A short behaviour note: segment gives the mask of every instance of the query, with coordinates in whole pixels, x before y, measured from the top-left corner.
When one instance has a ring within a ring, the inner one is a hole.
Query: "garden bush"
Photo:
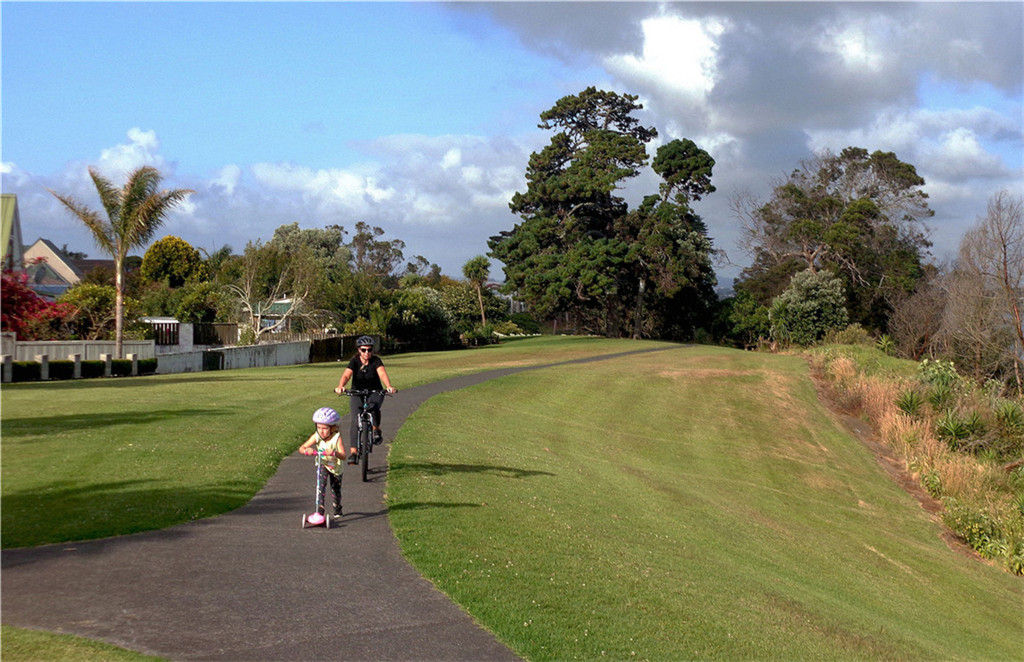
[[[41,375],[41,367],[39,363],[34,361],[15,361],[12,365],[12,380],[15,382],[38,381]]]
[[[74,361],[68,360],[51,360],[49,363],[48,375],[50,380],[68,380],[74,378]]]
[[[105,372],[105,362],[98,360],[83,360],[81,363],[81,376],[84,378],[96,378],[103,377]]]
[[[112,369],[112,376],[130,376],[132,369],[132,361],[127,359],[115,359],[111,361]]]

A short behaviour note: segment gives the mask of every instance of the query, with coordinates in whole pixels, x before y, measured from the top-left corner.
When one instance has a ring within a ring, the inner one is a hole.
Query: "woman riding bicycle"
[[[335,392],[340,395],[344,393],[346,385],[352,379],[352,389],[358,391],[363,390],[395,392],[382,361],[374,352],[374,338],[364,335],[357,339],[358,350],[343,373]],[[380,425],[381,416],[380,407],[383,401],[383,395],[376,393],[368,397],[373,421],[373,444],[380,444],[382,440]],[[361,405],[360,398],[352,398],[350,404],[350,444],[357,440],[358,416]],[[351,447],[349,462],[354,464],[357,460],[357,448]]]

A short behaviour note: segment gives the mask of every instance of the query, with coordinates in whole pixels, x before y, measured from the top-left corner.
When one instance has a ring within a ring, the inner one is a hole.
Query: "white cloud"
[[[241,178],[242,171],[240,167],[233,164],[229,164],[220,169],[217,175],[211,180],[210,185],[222,188],[227,195],[231,195],[235,190],[238,185]]]
[[[145,165],[153,166],[162,171],[166,169],[167,164],[159,152],[160,143],[154,130],[144,131],[134,126],[126,133],[130,143],[117,145],[101,151],[99,161],[96,166],[100,173],[115,181],[121,180],[125,174]]]
[[[688,19],[672,15],[663,15],[642,20],[643,43],[641,56],[629,54],[611,56],[605,59],[606,68],[626,81],[640,81],[663,92],[673,93],[696,103],[703,102],[714,87],[717,77],[717,40],[727,28],[724,22],[714,18]]]
[[[885,63],[883,44],[879,43],[880,30],[878,26],[866,26],[854,23],[854,24],[837,25],[829,29],[821,36],[818,45],[825,52],[837,55],[848,70],[864,74],[871,74],[879,72]]]
[[[455,147],[453,147],[447,151],[441,161],[441,167],[446,170],[460,165],[462,160],[461,150]]]

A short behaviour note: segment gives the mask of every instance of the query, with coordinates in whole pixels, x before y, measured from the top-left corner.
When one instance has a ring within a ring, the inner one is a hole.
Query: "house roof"
[[[48,270],[69,285],[77,284],[85,275],[98,268],[108,268],[113,270],[115,262],[109,259],[79,259],[70,257],[50,240],[44,238],[40,238],[25,251],[25,259],[28,260],[42,257],[46,260]]]
[[[267,317],[280,317],[289,312],[293,305],[293,299],[280,299],[265,307],[261,304],[257,304],[257,314]]]
[[[50,241],[40,237],[25,252],[25,259],[30,260],[41,258],[46,260],[46,271],[55,275],[68,285],[77,284],[81,279],[83,274],[73,263],[62,250],[58,248]]]

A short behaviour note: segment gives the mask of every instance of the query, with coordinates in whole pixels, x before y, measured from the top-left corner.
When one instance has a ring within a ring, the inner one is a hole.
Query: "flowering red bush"
[[[2,289],[0,289],[0,331],[14,332],[19,340],[46,340],[70,337],[69,325],[76,312],[75,308],[65,303],[54,303],[42,298],[27,286],[28,275],[23,273],[17,274],[6,269],[2,274]]]

